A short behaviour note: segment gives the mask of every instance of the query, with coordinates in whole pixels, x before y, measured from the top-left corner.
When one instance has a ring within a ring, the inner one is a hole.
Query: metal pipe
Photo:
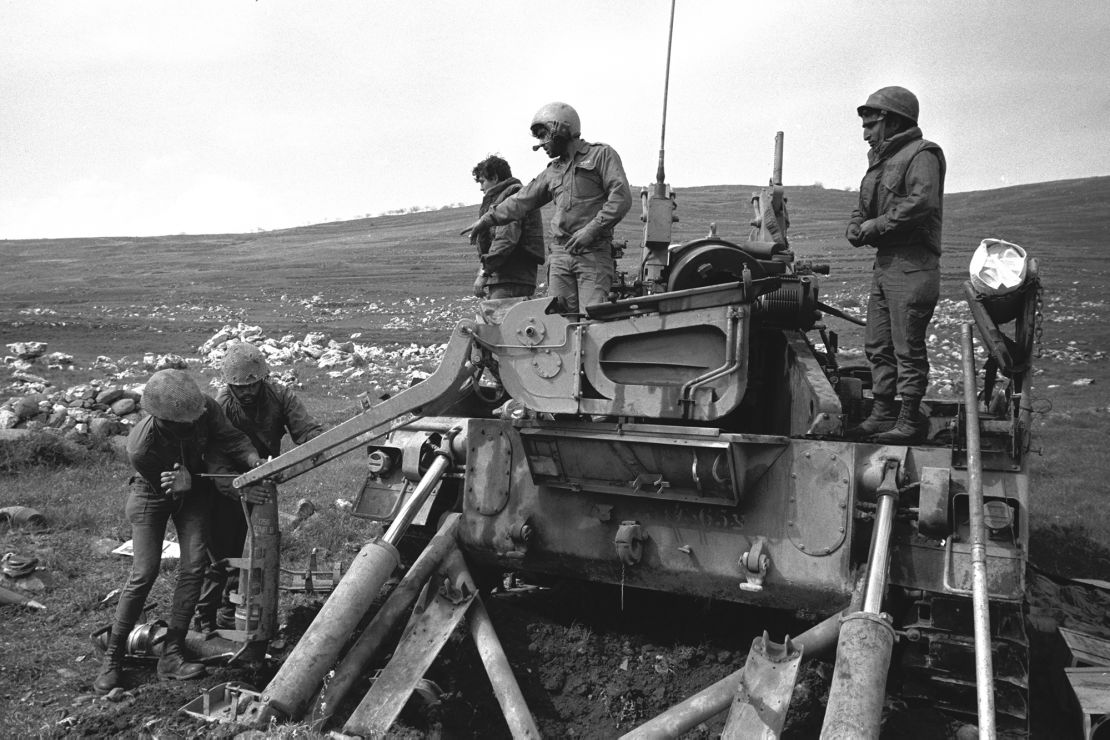
[[[884,460],[882,479],[877,489],[877,505],[867,565],[866,584],[860,611],[845,616],[840,627],[836,659],[821,736],[830,740],[845,738],[878,738],[894,634],[889,615],[880,613],[885,592],[890,555],[890,544],[899,491],[897,478],[901,463],[895,459]]]
[[[890,550],[890,543],[898,498],[897,472],[900,464],[894,460],[887,460],[884,464],[882,479],[876,491],[877,504],[868,559],[868,577],[863,599],[862,611],[875,614],[880,613],[885,590]]]
[[[453,464],[450,452],[443,450],[437,450],[435,458],[411,494],[404,502],[400,510],[382,537],[382,541],[391,545],[396,546],[413,520],[422,508],[426,500],[444,475],[450,470]]]
[[[780,131],[775,134],[775,142],[773,164],[773,172],[771,185],[782,185],[783,157],[784,132]]]
[[[480,595],[475,598],[470,607],[469,624],[471,633],[499,704],[514,740],[542,737],[524,698]]]
[[[448,516],[436,534],[409,568],[394,590],[335,669],[331,678],[317,696],[312,714],[313,720],[327,720],[347,695],[385,640],[400,620],[410,612],[424,585],[443,559],[456,545],[456,536],[460,515],[455,513]]]
[[[685,383],[680,390],[680,401],[684,406],[684,418],[693,418],[694,395],[700,387],[734,371],[741,361],[736,355],[740,344],[739,339],[739,328],[740,316],[732,310],[729,314],[728,332],[726,338],[725,362],[722,366],[711,370]]]
[[[644,723],[623,736],[621,740],[659,740],[676,738],[705,721],[729,708],[744,677],[742,668],[729,675]],[[803,661],[820,655],[835,645],[840,628],[841,617],[856,608],[854,604],[846,610],[832,615],[795,638],[790,638],[794,646],[803,649]]]
[[[966,420],[967,468],[972,568],[973,618],[975,645],[979,738],[994,738],[996,734],[988,586],[987,581],[986,536],[983,512],[984,502],[982,479],[979,412],[971,324],[966,322],[962,328],[961,342]]]
[[[885,688],[894,638],[894,631],[888,615],[860,611],[844,617],[839,634],[836,662],[821,734],[822,740],[841,740],[845,738],[861,738],[878,739],[885,696]]]
[[[398,515],[383,537],[364,546],[295,647],[264,691],[260,700],[270,709],[262,715],[267,720],[275,714],[294,721],[302,717],[314,693],[336,661],[352,634],[388,578],[401,562],[395,546],[425,501],[452,463],[447,452],[438,450],[436,458],[406,501]]]

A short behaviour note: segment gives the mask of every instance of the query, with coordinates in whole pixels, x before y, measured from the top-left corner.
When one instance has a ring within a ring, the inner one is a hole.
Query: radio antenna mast
[[[669,88],[669,80],[675,9],[676,0],[672,0],[669,26],[663,101],[661,131],[659,155],[656,177],[657,193],[665,181],[665,170],[664,166],[666,125]]]
[[[669,26],[663,101],[663,111],[656,181],[651,188],[644,187],[641,191],[642,220],[644,224],[640,281],[645,292],[649,294],[665,290],[663,274],[668,263],[668,248],[671,243],[673,224],[678,218],[674,215],[675,207],[674,194],[665,182],[665,140],[671,54],[676,0],[672,0]]]

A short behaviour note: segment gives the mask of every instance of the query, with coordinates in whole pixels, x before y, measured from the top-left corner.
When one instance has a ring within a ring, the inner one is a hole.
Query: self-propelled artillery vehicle
[[[825,727],[827,737],[876,735],[885,692],[922,700],[1004,733],[1022,734],[1027,724],[1027,654],[1023,602],[1028,536],[1029,379],[1039,286],[1033,261],[1025,287],[1005,298],[985,297],[966,285],[971,320],[964,328],[964,398],[925,400],[930,432],[913,446],[882,445],[844,435],[869,412],[868,373],[838,362],[838,338],[826,318],[853,319],[820,299],[820,280],[829,267],[798,261],[790,248],[779,133],[772,182],[752,199],[752,232],[741,240],[716,235],[672,245],[675,197],[663,179],[662,154],[656,182],[642,193],[644,231],[640,274],[618,286],[612,300],[567,316],[549,299],[491,301],[453,330],[439,368],[428,378],[236,480],[236,486],[289,479],[351,451],[365,451],[368,471],[356,512],[383,521],[389,530],[364,549],[255,705],[262,717],[328,716],[344,684],[346,643],[399,560],[395,546],[410,525],[434,527],[447,515],[452,539],[472,572],[523,571],[804,612],[825,618],[811,630],[781,644],[758,638],[743,670],[632,733],[639,737],[673,736],[730,707],[726,736],[780,730],[799,661],[836,644],[838,655]],[[344,730],[367,735],[384,730],[396,715],[364,703]],[[977,326],[989,358],[981,374],[975,370],[971,332]]]

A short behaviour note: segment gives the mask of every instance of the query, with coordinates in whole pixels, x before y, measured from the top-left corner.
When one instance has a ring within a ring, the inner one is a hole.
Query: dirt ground
[[[614,738],[741,667],[753,638],[769,628],[773,636],[801,633],[807,625],[790,614],[672,597],[617,587],[566,581],[533,586],[525,577],[486,595],[485,600],[500,639],[543,737]],[[2,697],[5,704],[25,718],[37,716],[39,737],[136,737],[151,738],[232,737],[249,728],[233,725],[210,725],[176,711],[207,688],[230,680],[261,689],[306,628],[323,601],[303,594],[284,594],[280,636],[271,650],[271,660],[255,667],[211,667],[208,677],[194,682],[159,682],[149,661],[131,660],[128,690],[115,702],[90,693],[100,655],[81,636],[107,620],[111,612],[89,601],[68,614],[29,612],[13,606],[0,607],[7,633],[19,632],[23,641],[19,646],[3,640],[3,650],[41,648],[48,669],[26,681],[23,695]],[[389,737],[500,738],[510,736],[467,630],[457,630],[427,675],[441,691],[435,704],[417,697],[411,701]],[[1060,582],[1031,570],[1030,609],[1033,642],[1034,737],[1058,737],[1071,720],[1058,679],[1060,650],[1053,637],[1056,624],[1093,628],[1110,639],[1110,592],[1079,584]],[[830,655],[803,665],[783,737],[806,738],[819,734],[832,668]],[[908,706],[892,698],[886,708],[883,737],[956,738],[962,724],[925,707]],[[36,544],[39,552],[48,553],[53,539],[65,540],[64,533],[0,533],[3,546]],[[317,737],[316,730],[303,724],[267,729],[266,736]],[[687,733],[692,738],[717,737],[723,725],[723,714]],[[365,679],[336,714],[345,718],[369,686]],[[105,569],[94,589],[118,582],[119,564]],[[65,661],[72,668],[56,669],[56,651],[67,651],[78,659]],[[164,599],[169,577],[159,581]]]

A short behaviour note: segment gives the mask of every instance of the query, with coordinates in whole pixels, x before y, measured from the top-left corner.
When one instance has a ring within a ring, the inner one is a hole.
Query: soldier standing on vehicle
[[[611,146],[582,141],[579,115],[570,105],[554,102],[543,106],[534,116],[531,125],[532,136],[542,141],[534,149],[542,148],[552,160],[544,171],[514,195],[484,213],[479,220],[462,232],[475,238],[495,225],[508,224],[554,200],[555,208],[551,223],[553,239],[549,263],[549,294],[558,298],[565,313],[579,313],[586,305],[607,302],[616,271],[612,242],[613,230],[631,207],[631,193],[620,157]]]
[[[101,670],[93,685],[95,692],[106,693],[123,683],[123,666],[128,636],[141,615],[147,597],[158,576],[167,523],[172,519],[177,532],[180,556],[164,648],[156,669],[162,679],[193,679],[204,675],[205,667],[186,658],[184,641],[199,595],[207,558],[207,538],[205,530],[215,492],[209,480],[198,476],[209,471],[208,460],[219,451],[245,471],[263,462],[246,436],[231,424],[215,400],[204,395],[185,370],[169,369],[156,372],[146,384],[140,405],[149,415],[134,426],[127,440],[127,454],[137,474],[130,479],[125,512],[132,526],[133,562],[130,577],[121,593]]]
[[[216,401],[233,426],[248,437],[257,455],[264,459],[279,455],[282,440],[286,432],[298,446],[321,434],[323,429],[308,412],[294,392],[269,380],[269,367],[262,352],[250,343],[240,341],[230,346],[222,361],[221,373],[226,386],[217,393]],[[235,607],[228,596],[238,588],[238,569],[228,567],[224,560],[242,555],[248,528],[239,496],[252,506],[277,495],[276,486],[266,482],[235,490],[227,479],[217,479],[217,491],[208,527],[210,548],[216,561],[207,568],[197,608],[196,629],[203,632],[235,628]]]
[[[865,352],[871,367],[874,404],[868,418],[847,432],[853,438],[870,437],[883,444],[911,444],[924,440],[929,423],[919,409],[928,381],[929,366],[925,335],[939,297],[943,191],[946,163],[940,146],[924,139],[917,124],[919,104],[915,95],[905,88],[894,86],[876,90],[858,110],[869,149],[869,167],[861,183],[858,207],[854,210],[845,235],[853,247],[868,246],[876,249],[868,307]],[[895,401],[896,392],[902,399],[900,410]]]
[[[545,251],[542,221],[539,211],[531,211],[522,218],[478,234],[478,244],[481,264],[474,286],[475,296],[493,299],[531,297],[535,292],[537,280],[537,267],[545,262]],[[521,190],[522,183],[512,176],[510,165],[500,156],[491,155],[476,165],[471,172],[484,193],[479,216]]]

